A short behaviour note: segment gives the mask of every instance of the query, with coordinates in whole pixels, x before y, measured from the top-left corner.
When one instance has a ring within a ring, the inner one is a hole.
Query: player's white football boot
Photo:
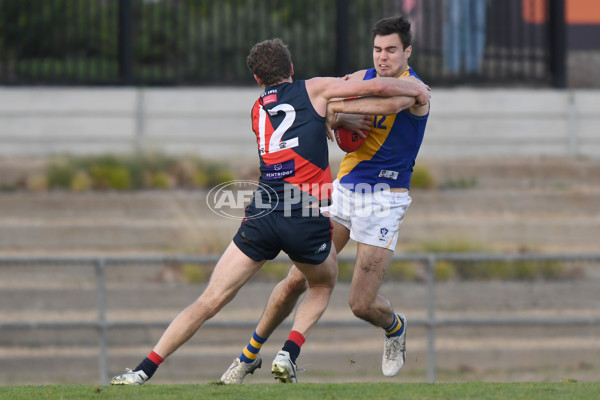
[[[297,369],[295,363],[291,359],[289,353],[286,351],[279,351],[272,364],[272,373],[276,379],[283,383],[297,383],[296,373]]]
[[[244,379],[247,374],[253,374],[256,369],[261,368],[262,364],[262,360],[260,354],[259,354],[255,360],[251,363],[242,362],[240,358],[236,358],[230,366],[221,377],[220,382],[227,384],[242,384]]]
[[[136,371],[126,368],[127,373],[113,377],[111,381],[111,385],[141,385],[145,383],[149,379],[147,375],[142,370]]]
[[[402,329],[403,330],[402,334],[398,336],[388,337],[386,335],[384,342],[384,352],[382,362],[382,371],[384,376],[391,377],[395,376],[404,365],[406,358],[406,317],[403,315],[398,313],[397,315],[401,321],[403,326]]]

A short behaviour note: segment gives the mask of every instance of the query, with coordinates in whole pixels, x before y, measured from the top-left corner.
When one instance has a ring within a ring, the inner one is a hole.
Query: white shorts
[[[358,242],[394,250],[397,242],[399,227],[412,200],[408,192],[392,192],[388,190],[365,193],[359,193],[346,189],[336,179],[333,184],[332,201],[331,206],[320,208],[324,212],[328,212],[333,220],[345,226],[350,232],[350,238]]]

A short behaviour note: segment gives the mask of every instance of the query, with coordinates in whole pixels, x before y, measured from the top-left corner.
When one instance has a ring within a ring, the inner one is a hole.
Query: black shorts
[[[274,211],[261,217],[253,218],[262,211],[256,209],[253,204],[246,208],[245,213],[246,218],[242,222],[240,228],[232,240],[242,252],[255,261],[270,260],[276,257],[281,250],[287,253],[291,260],[304,263],[317,265],[323,263],[328,256],[331,249],[332,237],[332,225],[329,217],[320,213],[316,216],[302,216],[302,211],[311,213],[315,210],[300,209],[291,211],[291,215],[285,216],[283,211]]]

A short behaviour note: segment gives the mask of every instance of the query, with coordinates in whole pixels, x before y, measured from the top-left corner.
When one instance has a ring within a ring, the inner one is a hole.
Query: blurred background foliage
[[[89,156],[85,157],[63,156],[55,158],[49,162],[44,173],[46,189],[70,190],[77,192],[92,190],[130,190],[149,189],[202,188],[213,187],[221,183],[235,179],[234,172],[225,163],[209,162],[194,156],[174,157],[161,154],[134,154],[121,156],[111,155]],[[38,178],[34,180],[43,184],[43,179]]]
[[[546,22],[530,23],[524,18],[522,0],[507,0],[491,2],[487,13],[486,48],[482,70],[475,74],[464,71],[446,71],[444,67],[443,40],[444,13],[439,0],[404,1],[400,0],[166,0],[0,0],[0,82],[7,84],[51,84],[200,85],[254,85],[245,63],[245,56],[255,43],[274,37],[281,37],[291,50],[298,80],[316,76],[341,76],[372,65],[372,25],[381,18],[402,14],[407,16],[413,25],[414,45],[410,63],[426,82],[436,85],[455,85],[461,82],[499,84],[548,85],[552,80],[549,58],[550,41]],[[549,1],[543,0],[541,7],[548,7]]]
[[[132,0],[132,22],[133,62],[137,80],[144,82],[177,79],[209,83],[217,74],[221,84],[226,81],[253,83],[245,63],[245,55],[254,43],[272,37],[274,32],[290,45],[298,70],[305,76],[332,74],[335,58],[331,53],[336,44],[330,38],[335,37],[336,3],[332,1],[308,0],[301,1],[205,0],[154,1]],[[101,83],[119,81],[119,6],[117,0],[90,1],[86,0],[0,0],[0,53],[8,73],[42,80],[59,78],[70,79],[80,77]],[[357,1],[358,12],[376,6],[375,2]],[[303,55],[308,48],[312,49],[310,58]],[[371,37],[363,35],[367,44]],[[362,32],[370,32],[366,26]]]

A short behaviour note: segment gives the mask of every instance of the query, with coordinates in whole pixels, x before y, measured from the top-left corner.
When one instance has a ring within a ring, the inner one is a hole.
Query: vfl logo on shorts
[[[382,241],[387,241],[386,236],[389,232],[389,230],[385,227],[381,227],[379,231],[379,240]]]

